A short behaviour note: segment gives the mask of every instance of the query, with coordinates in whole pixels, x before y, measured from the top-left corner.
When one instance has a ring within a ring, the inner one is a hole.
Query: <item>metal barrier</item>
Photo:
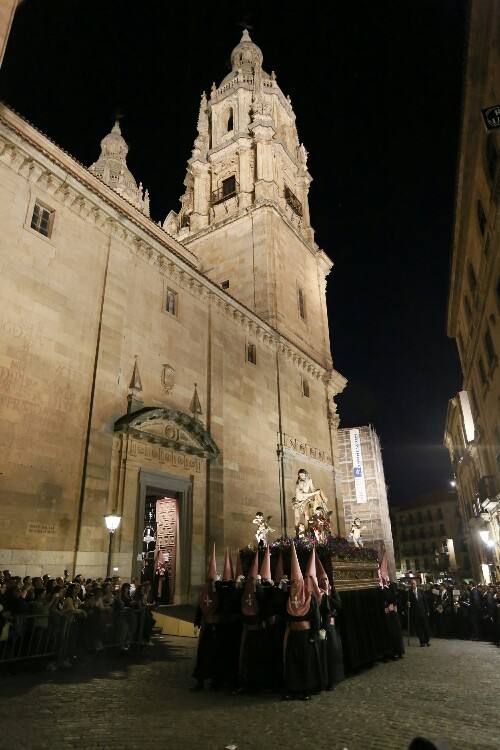
[[[142,649],[147,638],[146,625],[147,610],[143,608],[139,609],[125,608],[117,611],[110,607],[102,609],[63,611],[55,611],[42,615],[24,615],[12,616],[7,613],[2,613],[5,624],[0,630],[0,665],[8,663],[39,659],[48,659],[60,666],[84,653],[97,653],[105,649],[118,648],[126,652],[131,648]]]

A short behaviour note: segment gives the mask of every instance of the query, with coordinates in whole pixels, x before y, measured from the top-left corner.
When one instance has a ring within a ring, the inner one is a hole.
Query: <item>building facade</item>
[[[460,578],[468,577],[471,573],[470,561],[467,546],[465,542],[464,525],[457,511],[457,493],[451,491],[437,491],[420,496],[411,504],[402,508],[394,507],[392,511],[395,557],[398,574],[403,575],[408,572],[417,573],[425,573],[435,578],[446,574]]]
[[[208,544],[238,548],[252,542],[256,510],[272,516],[273,537],[293,530],[292,500],[298,468],[304,467],[329,498],[336,530],[344,531],[342,506],[336,499],[334,468],[338,421],[334,399],[347,382],[332,366],[325,295],[326,277],[333,264],[315,242],[309,221],[307,155],[298,140],[292,108],[274,77],[262,70],[262,53],[245,32],[232,55],[233,72],[201,102],[198,129],[179,212],[170,212],[161,227],[149,218],[149,197],[126,167],[127,145],[117,124],[102,141],[100,156],[88,170],[7,107],[0,109],[0,390],[1,394],[0,565],[20,573],[59,573],[65,568],[88,575],[105,574],[108,538],[103,516],[113,512],[122,518],[113,542],[113,565],[123,577],[140,574],[156,541],[168,554],[170,583],[177,603],[192,600],[204,576]]]
[[[451,399],[448,408],[444,440],[450,454],[458,491],[460,513],[466,525],[468,544],[474,577],[481,581],[500,576],[500,370],[498,360],[500,352],[500,179],[500,2],[493,0],[487,3],[475,2],[470,4],[469,34],[464,86],[462,132],[459,151],[455,222],[449,296],[447,330],[457,344],[463,379],[461,391]]]
[[[379,438],[372,425],[355,428],[343,428],[338,430],[338,458],[337,481],[338,493],[342,501],[347,532],[355,519],[360,518],[362,529],[362,537],[367,546],[378,548],[380,560],[385,553],[389,575],[394,581],[396,571],[392,533],[382,456]]]

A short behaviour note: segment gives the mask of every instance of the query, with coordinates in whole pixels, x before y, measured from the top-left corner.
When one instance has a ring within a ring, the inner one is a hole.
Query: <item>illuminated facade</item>
[[[500,44],[500,2],[486,3],[471,3],[468,50],[464,87],[462,133],[459,152],[455,222],[449,296],[447,332],[457,343],[463,377],[462,390],[449,402],[444,441],[449,451],[457,486],[460,513],[464,522],[474,577],[481,581],[500,576],[500,369],[498,359],[500,352],[500,131],[492,116],[487,124],[481,110],[500,104],[500,67],[498,63],[498,51]]]
[[[0,370],[2,470],[0,489],[0,566],[21,574],[60,574],[65,568],[89,576],[105,574],[108,538],[104,514],[115,513],[122,518],[113,540],[113,565],[123,577],[140,574],[156,533],[161,534],[172,565],[172,585],[177,603],[192,600],[205,575],[207,547],[215,539],[218,549],[242,547],[252,540],[255,511],[270,515],[277,535],[293,531],[292,501],[298,469],[305,468],[330,501],[336,531],[344,532],[342,506],[336,501],[334,463],[338,419],[334,397],[347,383],[332,365],[325,293],[332,262],[315,241],[309,218],[307,154],[298,137],[292,107],[273,74],[264,72],[262,53],[245,32],[232,54],[232,72],[201,101],[193,154],[189,160],[180,212],[170,212],[162,227],[149,218],[149,197],[126,166],[127,146],[118,124],[102,139],[100,155],[88,170],[9,108],[0,107]]]

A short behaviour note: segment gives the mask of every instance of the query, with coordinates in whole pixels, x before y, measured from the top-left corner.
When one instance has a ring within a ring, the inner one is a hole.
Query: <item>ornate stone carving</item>
[[[171,365],[167,364],[162,365],[161,379],[161,383],[163,390],[167,395],[171,393],[174,387],[175,383],[175,369]]]

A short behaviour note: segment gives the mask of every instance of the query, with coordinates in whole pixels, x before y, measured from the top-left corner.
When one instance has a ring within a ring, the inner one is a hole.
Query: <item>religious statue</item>
[[[312,531],[318,543],[324,543],[331,534],[330,517],[333,511],[327,511],[325,512],[322,506],[318,506],[309,522]]]
[[[361,532],[365,527],[361,527],[361,521],[359,518],[355,518],[352,523],[350,531],[347,537],[348,541],[353,542],[354,546],[359,548],[363,548],[363,540],[361,536]]]
[[[326,497],[321,489],[315,489],[312,481],[308,473],[305,469],[300,469],[297,477],[295,493],[292,503],[294,509],[295,519],[295,526],[298,530],[299,523],[303,520],[304,524],[307,526],[312,515],[312,508],[321,507],[324,513],[328,515],[328,502]]]
[[[268,516],[265,519],[262,512],[257,512],[255,517],[252,522],[252,523],[256,525],[257,527],[255,534],[257,544],[260,548],[264,548],[268,546],[268,539],[267,541],[268,534],[275,531],[275,529],[271,527],[269,523],[272,517],[273,516]]]

